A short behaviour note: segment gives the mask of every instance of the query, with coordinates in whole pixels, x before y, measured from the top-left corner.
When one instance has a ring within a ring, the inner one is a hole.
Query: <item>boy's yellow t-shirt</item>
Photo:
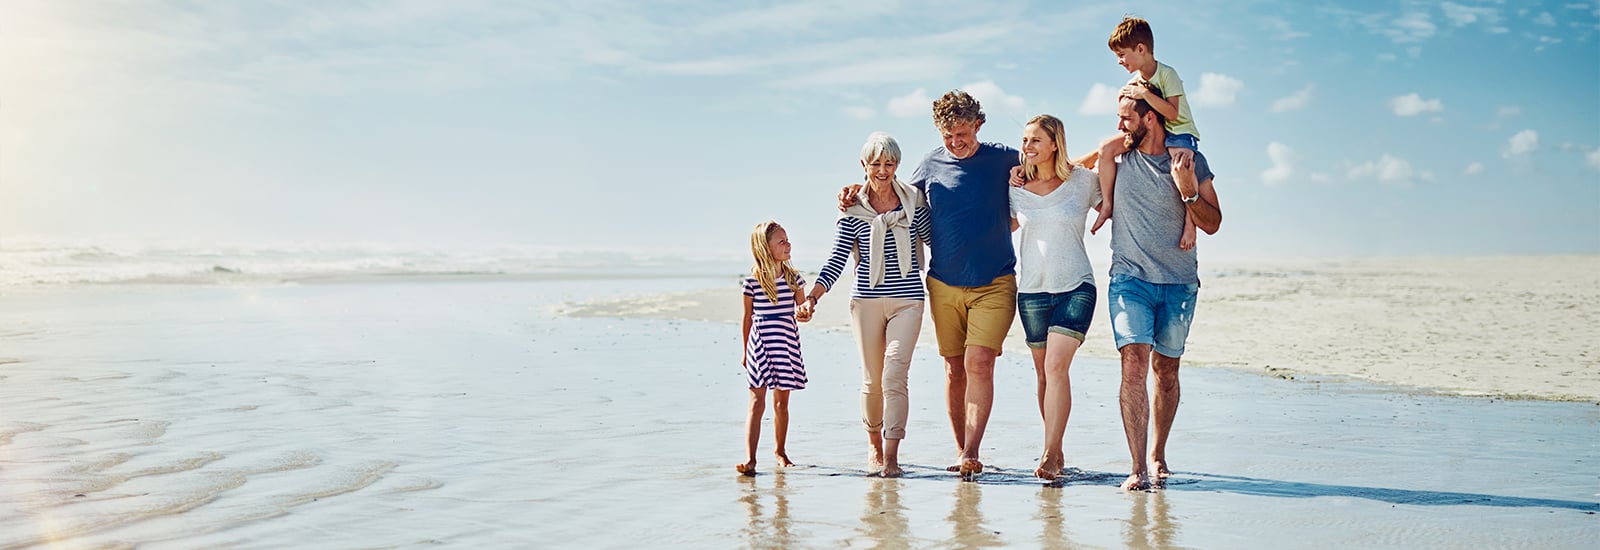
[[[1179,95],[1178,118],[1167,120],[1166,125],[1167,132],[1172,135],[1185,134],[1193,135],[1198,141],[1200,137],[1191,115],[1187,95],[1184,90],[1182,81],[1175,69],[1158,61],[1156,71],[1149,81],[1161,89],[1164,96],[1169,98],[1175,95]],[[1141,80],[1141,76],[1136,73],[1129,83]]]

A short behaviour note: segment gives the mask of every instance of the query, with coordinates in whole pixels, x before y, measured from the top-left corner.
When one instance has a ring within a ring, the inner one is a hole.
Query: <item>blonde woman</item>
[[[902,154],[897,142],[884,132],[871,133],[861,150],[860,161],[868,182],[858,192],[859,201],[838,217],[835,244],[803,307],[809,309],[838,282],[852,253],[857,258],[850,310],[863,361],[861,394],[862,422],[869,439],[871,468],[884,477],[899,477],[904,473],[898,462],[898,445],[904,437],[909,408],[907,388],[911,357],[921,329],[925,295],[921,278],[923,245],[928,241],[931,218],[920,191],[898,180],[896,173]]]
[[[1019,230],[1018,310],[1036,370],[1037,394],[1044,430],[1044,448],[1035,475],[1048,481],[1059,477],[1064,467],[1063,436],[1071,408],[1070,364],[1089,327],[1096,304],[1095,282],[1083,242],[1088,213],[1102,200],[1097,174],[1068,160],[1062,121],[1051,115],[1039,115],[1028,122],[1024,129],[1021,148],[1023,185],[1009,189],[1013,231]]]

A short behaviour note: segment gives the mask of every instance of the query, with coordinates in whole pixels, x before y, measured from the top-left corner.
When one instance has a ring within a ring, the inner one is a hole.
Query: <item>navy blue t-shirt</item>
[[[932,217],[929,276],[951,286],[975,287],[991,284],[995,278],[1015,273],[1015,256],[1010,236],[1009,184],[1010,170],[1019,164],[1019,151],[1001,144],[980,143],[974,154],[964,159],[956,159],[942,146],[929,153],[915,171],[908,183],[922,191],[927,199]]]

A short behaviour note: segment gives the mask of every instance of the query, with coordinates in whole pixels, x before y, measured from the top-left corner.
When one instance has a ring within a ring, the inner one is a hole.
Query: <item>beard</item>
[[[1149,130],[1141,124],[1134,127],[1131,131],[1126,134],[1125,143],[1128,149],[1137,149],[1142,145],[1145,139],[1149,134]]]

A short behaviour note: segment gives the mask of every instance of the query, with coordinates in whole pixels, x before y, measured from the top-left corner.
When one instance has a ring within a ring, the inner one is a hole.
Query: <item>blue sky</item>
[[[931,99],[952,88],[967,88],[982,100],[989,117],[979,139],[1015,144],[1025,119],[1043,112],[1063,117],[1074,155],[1115,131],[1110,91],[1127,79],[1104,42],[1125,12],[1148,18],[1156,31],[1156,56],[1183,75],[1225,212],[1222,233],[1201,240],[1202,257],[1600,253],[1600,2],[1349,2],[1334,8],[1287,2],[1144,2],[1140,3],[819,1],[782,3],[565,1],[511,2],[68,2],[8,0],[0,31],[0,236],[252,242],[375,242],[432,245],[510,243],[743,253],[749,227],[769,217],[788,225],[801,261],[820,257],[831,238],[835,190],[859,179],[858,146],[875,129],[895,134],[910,158],[901,175],[939,142],[927,110]]]

